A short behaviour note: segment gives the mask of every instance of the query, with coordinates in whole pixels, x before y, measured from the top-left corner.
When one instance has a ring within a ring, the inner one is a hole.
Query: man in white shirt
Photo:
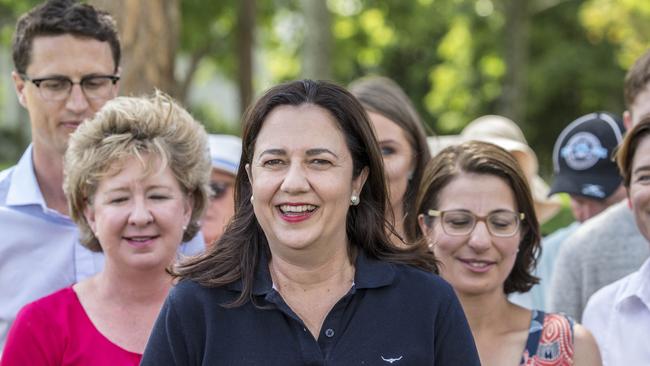
[[[582,224],[569,236],[564,241],[559,250],[554,268],[549,294],[549,311],[566,313],[578,321],[582,320],[582,313],[590,296],[601,288],[639,269],[642,264],[650,254],[650,250],[644,237],[640,234],[626,200],[622,200]],[[624,89],[626,108],[623,117],[625,126],[628,131],[645,115],[650,112],[650,51],[637,60],[626,76]]]
[[[647,336],[650,330],[650,259],[643,264],[639,270],[601,289],[591,297],[584,312],[583,323],[592,332],[598,343],[605,366],[624,365],[650,365],[650,349]],[[650,242],[650,159],[650,115],[646,115],[627,135],[617,155],[617,161],[624,179],[624,184],[627,189],[629,202],[634,214],[635,222],[644,238]]]

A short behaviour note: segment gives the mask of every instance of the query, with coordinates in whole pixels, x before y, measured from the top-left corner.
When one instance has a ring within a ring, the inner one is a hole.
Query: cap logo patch
[[[608,155],[607,149],[603,147],[599,139],[594,134],[587,132],[579,132],[570,138],[566,145],[560,151],[561,157],[565,159],[566,163],[571,169],[578,170],[585,170],[592,167],[601,159],[607,159]]]
[[[603,198],[605,197],[605,193],[603,187],[599,185],[593,184],[584,184],[581,191],[583,195],[593,197],[599,198]]]

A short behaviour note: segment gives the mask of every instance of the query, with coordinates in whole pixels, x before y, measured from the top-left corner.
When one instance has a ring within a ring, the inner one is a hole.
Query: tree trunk
[[[90,0],[92,4],[111,13],[117,22],[122,48],[121,95],[137,95],[150,93],[157,88],[175,97],[178,93],[177,85],[174,74],[180,27],[180,15],[179,0]]]
[[[253,86],[252,82],[253,68],[253,52],[254,42],[255,20],[255,0],[240,0],[240,6],[238,16],[238,23],[237,34],[238,40],[237,45],[238,63],[238,77],[240,104],[240,109],[242,114],[251,102],[253,97]]]
[[[506,0],[505,7],[506,22],[504,30],[505,38],[505,60],[507,69],[504,82],[503,89],[499,105],[499,113],[515,121],[519,124],[524,123],[526,108],[526,92],[527,88],[526,69],[528,54],[528,46],[530,21],[529,16],[528,1],[514,0]]]
[[[332,42],[331,25],[331,15],[327,7],[327,2],[322,0],[301,0],[305,22],[305,34],[302,58],[302,75],[306,78],[327,80],[331,78],[331,46]]]

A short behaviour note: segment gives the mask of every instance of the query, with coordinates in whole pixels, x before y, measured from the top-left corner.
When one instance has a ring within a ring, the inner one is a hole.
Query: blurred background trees
[[[440,134],[457,133],[471,120],[483,114],[494,113],[510,117],[520,125],[539,157],[544,176],[551,174],[550,157],[554,140],[564,126],[578,116],[597,110],[607,110],[619,114],[623,111],[622,84],[625,71],[650,45],[650,2],[631,0],[221,0],[90,0],[114,14],[118,21],[124,48],[122,94],[138,94],[157,87],[179,98],[210,131],[238,133],[240,115],[256,94],[276,83],[301,77],[324,78],[346,84],[358,77],[369,74],[382,74],[395,79],[411,97],[431,131]],[[0,0],[0,162],[13,163],[29,140],[26,117],[17,104],[8,75],[11,71],[10,46],[16,16],[39,2],[31,0]]]

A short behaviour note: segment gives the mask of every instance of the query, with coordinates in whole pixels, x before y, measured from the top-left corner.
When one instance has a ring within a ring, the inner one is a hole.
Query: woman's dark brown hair
[[[426,137],[426,133],[420,118],[411,101],[398,84],[386,77],[366,77],[353,82],[350,86],[351,92],[361,103],[366,111],[377,113],[385,117],[395,123],[405,132],[405,136],[413,151],[413,158],[414,168],[406,189],[403,199],[403,218],[393,218],[397,220],[404,220],[404,228],[417,224],[417,214],[414,210],[418,187],[425,167],[431,156]],[[405,229],[406,239],[409,241],[413,239]]]
[[[459,145],[451,146],[444,149],[426,166],[421,183],[416,203],[417,212],[423,214],[430,209],[437,209],[438,203],[438,195],[444,187],[450,183],[462,173],[472,173],[490,175],[504,179],[512,189],[517,205],[517,210],[525,215],[521,229],[523,234],[513,269],[504,283],[504,292],[508,294],[514,292],[526,292],[535,284],[539,282],[538,278],[532,275],[540,249],[540,236],[538,223],[529,186],[523,172],[517,162],[508,152],[497,146],[489,143],[476,141],[469,141]],[[424,234],[416,224],[408,229],[414,231],[417,239],[422,246],[426,240]]]
[[[633,159],[639,144],[646,136],[650,135],[650,115],[647,115],[642,118],[640,122],[633,127],[626,135],[624,139],[616,153],[616,159],[620,173],[623,178],[623,183],[625,187],[629,189],[631,183]]]
[[[360,103],[345,89],[337,85],[323,81],[302,80],[281,84],[270,89],[253,105],[246,112],[243,120],[242,155],[235,185],[235,214],[219,241],[203,255],[192,259],[175,270],[179,278],[193,280],[206,287],[216,287],[242,280],[242,294],[230,306],[238,306],[252,300],[252,290],[256,266],[268,264],[258,263],[262,250],[271,258],[266,237],[255,216],[251,202],[252,189],[244,166],[252,161],[256,139],[269,113],[277,107],[285,105],[296,106],[312,104],[330,112],[344,136],[353,160],[353,176],[357,177],[364,167],[368,167],[368,177],[360,195],[360,205],[349,208],[346,221],[346,234],[351,246],[362,249],[368,256],[381,260],[412,265],[430,271],[437,271],[435,260],[422,246],[400,249],[393,245],[387,236],[385,215],[387,191],[385,184],[381,154],[370,123]]]

